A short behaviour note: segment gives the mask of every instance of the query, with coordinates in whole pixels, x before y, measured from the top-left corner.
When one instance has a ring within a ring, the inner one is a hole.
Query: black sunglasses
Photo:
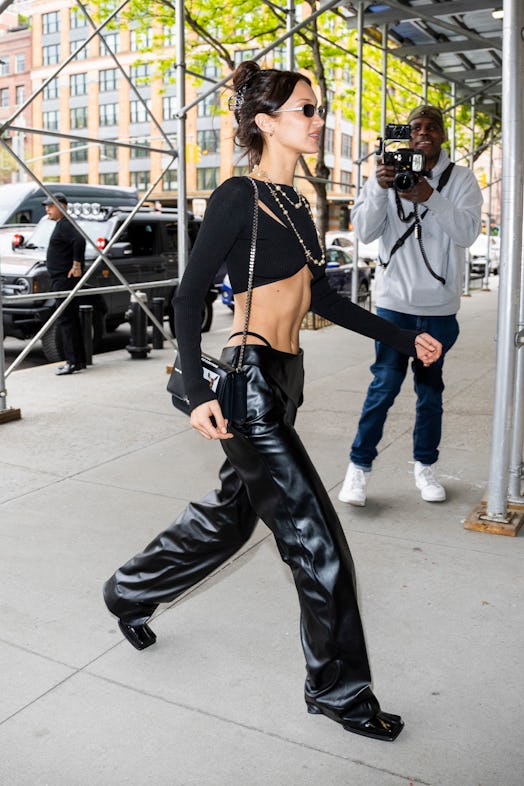
[[[314,107],[316,106],[311,103],[307,103],[300,107],[285,109],[277,110],[272,114],[276,114],[286,112],[295,112],[299,111],[303,112],[304,116],[308,118],[312,118],[316,114],[322,119],[326,116],[327,112],[327,108],[323,106]]]

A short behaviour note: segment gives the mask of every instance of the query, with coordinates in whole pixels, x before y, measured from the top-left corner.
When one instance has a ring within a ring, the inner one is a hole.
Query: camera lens
[[[394,187],[399,191],[407,191],[412,189],[416,184],[418,179],[416,175],[411,172],[400,172],[395,175],[394,182]]]

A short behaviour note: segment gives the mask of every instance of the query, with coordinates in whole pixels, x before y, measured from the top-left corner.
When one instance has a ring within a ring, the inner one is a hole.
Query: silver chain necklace
[[[265,183],[272,196],[282,212],[285,216],[304,251],[307,260],[317,266],[324,266],[326,261],[324,251],[322,250],[320,259],[314,258],[312,253],[307,247],[303,239],[295,226],[287,209],[279,198],[279,193],[283,193],[282,189],[277,185],[265,180]],[[300,203],[296,205],[289,200],[293,206],[297,208],[303,205],[307,211],[318,237],[318,233],[309,204],[301,194],[299,196]]]

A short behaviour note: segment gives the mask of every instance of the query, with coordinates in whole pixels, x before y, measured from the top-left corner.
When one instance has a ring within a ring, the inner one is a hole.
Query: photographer
[[[424,154],[424,175],[408,172],[409,190],[400,190],[406,184],[404,174],[391,160],[391,154],[385,153],[387,165],[379,157],[376,169],[365,185],[352,211],[352,220],[356,236],[366,244],[379,237],[379,254],[375,282],[376,313],[403,328],[426,331],[442,342],[443,352],[439,361],[427,368],[415,359],[412,364],[417,401],[413,441],[413,450],[415,483],[425,502],[443,502],[446,498],[445,488],[435,479],[434,466],[438,459],[442,420],[443,365],[445,353],[455,344],[459,331],[456,313],[460,308],[466,250],[480,233],[482,196],[474,175],[468,168],[452,164],[442,145],[446,138],[442,113],[436,106],[422,105],[413,110],[408,118],[411,134],[408,144],[411,151]],[[369,387],[350,454],[350,463],[338,498],[343,502],[361,506],[366,503],[366,485],[383,431],[388,411],[399,392],[407,371],[408,358],[380,342],[376,342],[376,359],[371,368],[374,377]]]

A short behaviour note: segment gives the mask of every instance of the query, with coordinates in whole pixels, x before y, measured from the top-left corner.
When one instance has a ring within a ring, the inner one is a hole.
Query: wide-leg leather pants
[[[303,391],[303,356],[279,352],[267,346],[247,345],[243,365],[248,377],[248,417],[246,422],[230,426],[235,438],[221,442],[227,458],[220,472],[221,488],[209,494],[200,503],[191,503],[172,525],[153,540],[147,547],[118,570],[105,584],[104,595],[108,608],[121,619],[135,625],[145,623],[160,602],[169,602],[209,574],[239,549],[251,536],[259,516],[271,530],[281,556],[291,569],[297,590],[301,609],[301,638],[307,666],[305,700],[335,720],[367,720],[379,710],[379,704],[371,689],[371,678],[362,626],[357,601],[353,561],[339,520],[327,493],[293,425]],[[238,348],[225,348],[223,358],[235,364]]]

